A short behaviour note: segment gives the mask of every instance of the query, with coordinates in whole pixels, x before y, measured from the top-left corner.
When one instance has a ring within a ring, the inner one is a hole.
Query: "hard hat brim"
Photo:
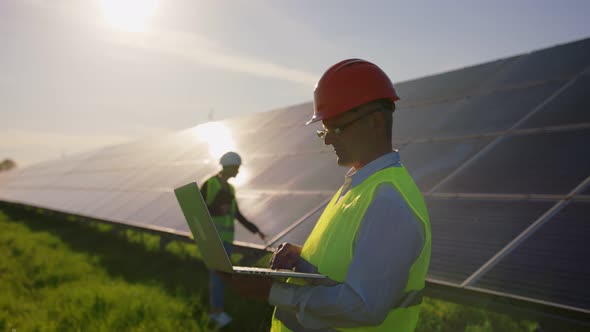
[[[322,120],[323,119],[319,116],[314,115],[310,120],[305,123],[305,125],[309,125],[309,124],[317,122]]]

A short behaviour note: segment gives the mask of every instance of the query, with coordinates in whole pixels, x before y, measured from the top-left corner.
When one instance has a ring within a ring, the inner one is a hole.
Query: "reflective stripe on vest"
[[[400,193],[408,205],[423,224],[425,233],[424,245],[420,254],[412,264],[402,298],[398,302],[390,311],[384,321],[379,326],[368,326],[356,328],[345,328],[331,327],[340,331],[414,331],[417,323],[422,297],[426,274],[430,260],[431,238],[429,218],[422,195],[405,168],[405,166],[387,168],[377,172],[349,191],[339,199],[342,188],[337,192],[327,206],[312,232],[303,246],[301,256],[317,268],[319,272],[338,282],[344,282],[354,251],[354,238],[366,211],[372,201],[375,190],[380,184],[391,183]],[[291,331],[273,316],[271,331]],[[288,280],[291,283],[300,283]]]
[[[222,241],[230,243],[233,243],[234,237],[234,221],[237,209],[236,206],[235,191],[232,185],[228,183],[228,185],[233,197],[231,210],[229,215],[223,216],[211,216],[214,222],[217,230]],[[222,188],[220,180],[217,176],[213,176],[206,181],[207,187],[205,201],[208,207],[214,202],[216,196]]]

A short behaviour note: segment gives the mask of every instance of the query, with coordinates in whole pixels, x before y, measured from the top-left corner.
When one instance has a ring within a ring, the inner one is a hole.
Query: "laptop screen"
[[[198,186],[196,182],[193,182],[175,189],[175,195],[187,222],[204,262],[208,269],[227,272],[232,272],[233,270],[231,262],[224,248],[222,243]]]

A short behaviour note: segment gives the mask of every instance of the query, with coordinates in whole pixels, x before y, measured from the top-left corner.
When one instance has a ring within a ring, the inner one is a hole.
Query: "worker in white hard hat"
[[[220,159],[220,163],[222,167],[221,171],[204,182],[201,188],[201,192],[211,214],[220,237],[228,254],[231,254],[233,248],[232,244],[234,239],[234,220],[238,220],[243,226],[251,232],[258,235],[264,241],[266,236],[258,227],[243,216],[238,207],[235,197],[235,189],[227,180],[236,176],[242,163],[241,158],[236,152],[227,152]],[[215,274],[211,271],[210,276],[210,320],[219,328],[229,324],[232,320],[231,316],[224,311],[224,285],[222,280]]]

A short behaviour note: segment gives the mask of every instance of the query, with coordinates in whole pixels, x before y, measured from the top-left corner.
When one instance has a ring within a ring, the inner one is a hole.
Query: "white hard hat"
[[[241,158],[237,153],[233,152],[226,152],[220,159],[220,164],[225,167],[226,166],[237,166],[241,165]]]

